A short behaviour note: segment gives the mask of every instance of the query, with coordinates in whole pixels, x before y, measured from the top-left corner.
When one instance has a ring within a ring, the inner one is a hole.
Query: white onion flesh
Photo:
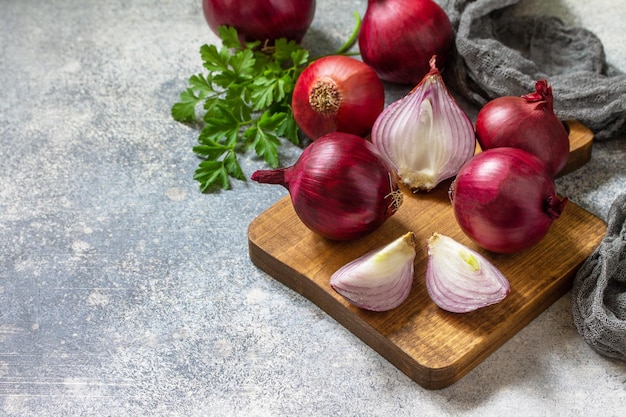
[[[441,308],[452,313],[465,313],[498,303],[504,299],[510,293],[510,286],[509,282],[499,269],[480,254],[451,238],[435,232],[428,240],[428,259],[426,277],[426,285],[430,298]]]
[[[414,271],[414,260],[416,256],[415,237],[411,231],[381,248],[370,252],[348,263],[335,272],[330,279],[331,286],[351,303],[363,309],[374,311],[386,311],[397,307],[407,298],[412,288]]]

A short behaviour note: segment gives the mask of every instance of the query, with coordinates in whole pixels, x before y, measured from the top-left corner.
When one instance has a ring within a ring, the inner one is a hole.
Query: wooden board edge
[[[576,170],[584,165],[591,160],[592,154],[592,147],[594,136],[593,132],[579,121],[575,120],[569,120],[565,122],[569,130],[570,146],[570,152],[568,160],[565,166],[556,176],[560,177]]]

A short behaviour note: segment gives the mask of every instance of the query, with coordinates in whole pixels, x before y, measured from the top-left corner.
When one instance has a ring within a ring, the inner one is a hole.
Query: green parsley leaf
[[[264,77],[259,77],[253,81],[251,95],[252,100],[255,101],[254,110],[261,110],[269,107],[276,101],[282,100],[285,96],[284,91],[279,85],[279,79]]]
[[[232,147],[225,145],[223,145],[209,139],[204,139],[201,145],[193,146],[193,151],[198,155],[209,160],[218,160],[226,153],[232,150]]]
[[[203,61],[203,65],[210,73],[213,72],[228,71],[228,65],[230,57],[230,52],[228,48],[222,47],[219,51],[215,45],[203,45],[200,50],[200,53]]]
[[[235,152],[230,152],[224,159],[224,166],[228,174],[232,177],[240,180],[245,181],[246,178],[237,160]]]
[[[219,26],[218,29],[218,35],[222,41],[222,45],[227,48],[237,49],[241,48],[241,44],[236,30],[234,27],[224,26]]]
[[[278,136],[284,137],[291,141],[292,143],[297,145],[299,143],[298,134],[298,127],[293,116],[293,112],[287,112],[286,116],[282,122],[277,126],[277,130],[276,132]]]
[[[223,161],[209,160],[205,160],[200,163],[198,168],[195,173],[194,178],[200,182],[200,188],[202,192],[207,191],[213,187],[218,187],[224,189],[230,189],[231,185],[230,184],[228,173]]]
[[[204,98],[200,93],[197,94],[192,88],[188,88],[180,94],[180,101],[174,104],[171,110],[171,115],[176,121],[186,123],[193,123],[196,119],[196,112],[195,110],[198,103],[202,102]]]

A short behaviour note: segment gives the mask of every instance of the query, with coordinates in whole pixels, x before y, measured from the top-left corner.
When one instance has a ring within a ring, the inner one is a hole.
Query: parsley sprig
[[[278,148],[281,144],[280,138],[285,138],[298,145],[298,129],[291,110],[291,93],[298,77],[309,61],[309,52],[294,42],[282,38],[275,41],[270,47],[259,42],[240,43],[237,31],[231,27],[221,26],[218,33],[223,43],[219,49],[216,45],[203,45],[199,50],[207,74],[197,74],[190,77],[188,87],[180,95],[180,100],[173,105],[171,113],[175,120],[184,123],[199,123],[203,125],[198,138],[198,145],[192,149],[202,160],[194,175],[203,192],[215,187],[226,189],[231,188],[230,177],[245,181],[245,176],[238,162],[237,154],[252,149],[272,168],[279,166]]]
[[[230,178],[246,181],[245,177],[236,155],[252,149],[273,169],[279,166],[278,150],[282,137],[298,145],[298,127],[294,119],[291,107],[292,92],[298,77],[310,62],[309,51],[296,43],[283,38],[278,39],[271,45],[254,42],[241,43],[236,28],[223,26],[217,29],[222,45],[203,45],[199,50],[207,74],[200,73],[189,77],[187,88],[181,92],[179,101],[172,106],[171,113],[176,121],[189,124],[198,124],[202,127],[198,137],[198,143],[192,150],[202,159],[194,175],[203,193],[212,189],[227,189],[231,187]],[[361,17],[355,12],[356,25],[350,37],[334,54],[355,55],[349,51],[356,42],[361,24]]]

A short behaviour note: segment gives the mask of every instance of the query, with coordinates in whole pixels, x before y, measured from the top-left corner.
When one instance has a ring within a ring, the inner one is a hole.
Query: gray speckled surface
[[[202,195],[192,177],[198,161],[191,151],[198,132],[172,121],[168,111],[192,73],[201,71],[198,50],[201,44],[216,41],[203,20],[199,1],[3,0],[0,16],[0,353],[0,416],[372,416],[509,415],[548,416],[557,415],[618,416],[626,399],[626,364],[598,356],[579,338],[571,319],[569,294],[559,300],[454,386],[434,392],[420,387],[307,300],[283,286],[251,264],[247,250],[248,223],[286,193],[282,188],[235,182],[233,191]],[[591,163],[558,181],[560,191],[576,203],[604,218],[616,193],[626,191],[626,140],[595,144]],[[564,0],[541,6],[542,2],[522,2],[519,10],[555,13],[597,32],[605,44],[609,62],[626,71],[626,53],[622,23],[626,18],[626,1],[585,2]],[[304,45],[321,51],[339,45],[352,29],[352,11],[365,11],[365,0],[319,1],[315,21]],[[282,147],[284,164],[295,161],[300,151],[296,146]],[[242,160],[247,174],[264,165],[250,155]]]

